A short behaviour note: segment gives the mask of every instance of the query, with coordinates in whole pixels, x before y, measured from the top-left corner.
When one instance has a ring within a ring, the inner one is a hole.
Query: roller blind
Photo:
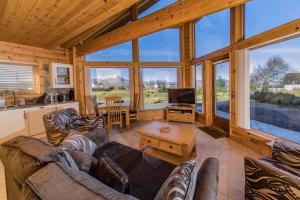
[[[34,89],[35,83],[34,72],[34,68],[33,66],[25,65],[3,64],[0,63],[0,90],[6,90],[23,91],[21,90],[29,91]]]

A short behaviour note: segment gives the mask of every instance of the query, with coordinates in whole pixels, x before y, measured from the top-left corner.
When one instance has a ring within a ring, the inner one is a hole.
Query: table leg
[[[130,121],[129,114],[129,110],[130,109],[126,110],[126,128],[128,129],[130,126]]]

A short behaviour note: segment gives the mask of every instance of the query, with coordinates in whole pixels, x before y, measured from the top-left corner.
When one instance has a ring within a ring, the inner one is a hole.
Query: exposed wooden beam
[[[263,46],[268,45],[275,41],[276,42],[280,41],[280,39],[284,40],[288,38],[291,38],[296,37],[300,35],[300,18],[298,19],[290,22],[278,27],[265,32],[252,37],[241,41],[236,43],[236,46],[237,50],[247,49],[251,48],[255,48]]]
[[[85,43],[81,45],[77,46],[77,55],[83,55],[94,52],[100,49],[107,48],[145,35],[170,27],[202,17],[221,10],[239,5],[249,1],[247,0],[187,0],[185,1],[180,1],[163,9],[153,13],[137,21],[131,23],[119,28],[96,39]]]
[[[202,63],[206,60],[210,60],[212,61],[228,58],[228,56],[230,49],[229,47],[225,47],[225,48],[220,49],[214,52],[208,54],[204,56],[191,60],[191,64],[194,65]]]
[[[0,19],[4,13],[4,11],[5,11],[8,0],[1,0],[0,3]]]
[[[124,0],[112,7],[107,10],[103,10],[103,12],[93,18],[94,19],[87,22],[84,24],[80,25],[73,31],[72,32],[65,35],[61,36],[61,38],[53,42],[54,41],[51,41],[47,44],[51,47],[55,47],[61,44],[62,44],[78,35],[83,32],[89,29],[103,21],[108,18],[111,17],[117,13],[127,9],[139,1],[140,0]]]

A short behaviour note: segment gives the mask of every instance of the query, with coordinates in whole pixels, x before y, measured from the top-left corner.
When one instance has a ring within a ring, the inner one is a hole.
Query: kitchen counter
[[[38,107],[42,107],[54,105],[54,106],[57,105],[61,105],[63,104],[74,103],[78,101],[65,101],[63,102],[58,102],[46,104],[43,104],[39,103],[41,104],[36,103],[38,104],[26,105],[20,105],[16,107],[17,106],[4,107],[0,108],[0,112],[3,111],[13,110],[20,109],[31,108]]]

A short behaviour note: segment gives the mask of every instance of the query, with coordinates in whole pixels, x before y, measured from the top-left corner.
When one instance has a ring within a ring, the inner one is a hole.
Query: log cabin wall
[[[8,42],[0,41],[0,63],[15,64],[26,65],[30,65],[34,66],[34,71],[36,83],[36,89],[31,93],[23,93],[18,95],[18,98],[22,103],[25,97],[40,96],[45,90],[44,85],[44,79],[45,77],[43,69],[44,65],[50,65],[51,62],[64,63],[69,64],[69,54],[68,50],[63,49],[51,50],[23,45]],[[0,98],[5,98],[7,102],[12,102],[11,95],[7,96],[4,95]]]

